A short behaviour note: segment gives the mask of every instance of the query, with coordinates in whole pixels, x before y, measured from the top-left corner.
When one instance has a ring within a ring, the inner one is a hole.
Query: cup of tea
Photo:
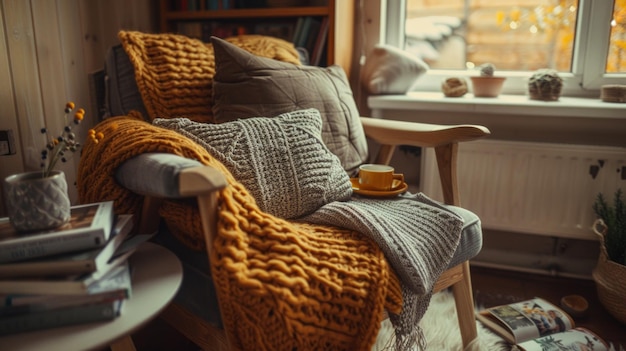
[[[364,190],[381,191],[389,191],[396,187],[400,185],[404,182],[404,178],[403,174],[396,174],[393,167],[387,165],[377,164],[364,164],[359,167],[358,182],[359,180],[359,188]]]

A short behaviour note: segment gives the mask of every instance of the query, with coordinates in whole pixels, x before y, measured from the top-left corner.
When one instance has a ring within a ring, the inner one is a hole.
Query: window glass
[[[543,68],[552,68],[562,72],[572,72],[572,67],[578,7],[578,0],[406,0],[405,49],[417,55],[429,63],[431,69],[469,69],[484,63],[492,63],[498,70],[521,71],[531,71]],[[621,27],[621,37],[615,40],[615,46],[623,45],[624,21],[622,12]]]
[[[607,60],[606,69],[606,73],[626,73],[626,0],[616,0],[614,4],[613,15],[611,23],[611,31],[609,49]]]

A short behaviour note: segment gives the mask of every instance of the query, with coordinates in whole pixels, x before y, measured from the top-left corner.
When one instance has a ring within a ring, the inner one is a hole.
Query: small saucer
[[[391,190],[387,191],[377,191],[371,190],[359,189],[359,178],[351,178],[352,188],[353,192],[357,194],[365,196],[378,197],[391,197],[396,196],[407,191],[408,187],[408,184],[397,179],[393,181],[393,185]]]

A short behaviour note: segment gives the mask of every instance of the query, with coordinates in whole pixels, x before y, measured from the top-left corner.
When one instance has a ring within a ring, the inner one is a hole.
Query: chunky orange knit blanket
[[[211,258],[211,268],[228,337],[237,349],[254,350],[369,350],[375,341],[385,309],[397,314],[401,311],[402,295],[399,281],[388,265],[377,245],[356,232],[327,226],[290,222],[261,212],[246,189],[232,177],[228,170],[203,148],[178,133],[154,126],[132,115],[108,119],[95,126],[106,136],[97,145],[88,140],[81,156],[77,185],[81,203],[114,200],[117,213],[140,213],[142,198],[121,187],[114,179],[115,168],[131,157],[146,152],[166,152],[194,159],[222,170],[230,185],[220,192],[218,234],[214,243],[215,254]],[[189,247],[204,249],[197,207],[193,201],[166,201],[160,212],[170,228]]]

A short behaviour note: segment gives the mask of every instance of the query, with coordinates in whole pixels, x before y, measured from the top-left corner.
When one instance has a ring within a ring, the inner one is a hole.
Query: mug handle
[[[404,180],[404,176],[401,172],[400,174],[394,173],[393,175],[393,179],[396,180],[400,180],[401,184],[401,185],[405,182]],[[391,188],[395,188],[397,187],[393,187]]]

